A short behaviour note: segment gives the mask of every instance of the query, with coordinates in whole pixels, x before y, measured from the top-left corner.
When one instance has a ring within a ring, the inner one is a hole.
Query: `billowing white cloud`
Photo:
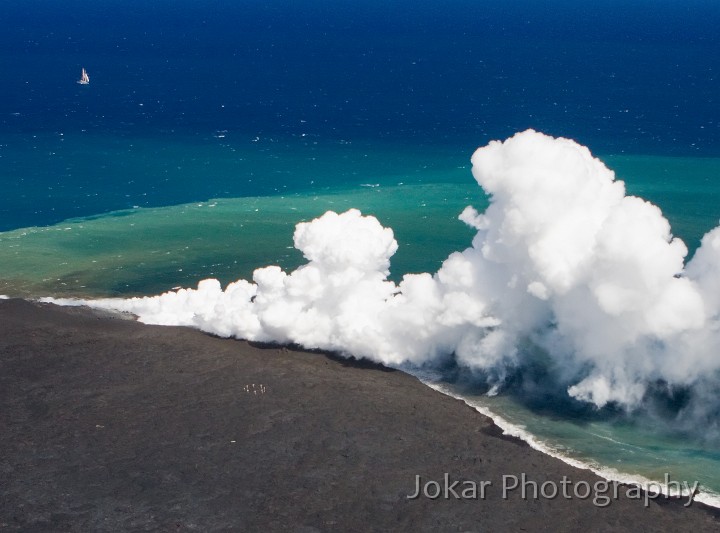
[[[223,289],[216,280],[203,280],[196,289],[184,289],[154,297],[82,301],[89,306],[132,312],[146,323],[193,326],[218,335],[328,349],[389,364],[430,364],[453,356],[460,365],[482,372],[495,385],[513,368],[522,367],[528,357],[528,346],[543,350],[573,397],[602,406],[612,401],[632,408],[640,402],[650,382],[685,385],[714,378],[720,366],[720,227],[707,234],[693,260],[685,267],[685,243],[672,237],[670,225],[656,206],[625,193],[624,184],[583,145],[528,130],[503,142],[495,141],[477,150],[472,158],[474,178],[490,197],[490,205],[483,214],[468,206],[459,218],[478,231],[469,249],[451,254],[436,274],[407,274],[398,285],[387,280],[391,257],[398,248],[391,230],[354,209],[341,214],[329,212],[311,222],[298,224],[293,240],[308,262],[290,274],[273,265],[255,271],[252,282],[240,280]]]

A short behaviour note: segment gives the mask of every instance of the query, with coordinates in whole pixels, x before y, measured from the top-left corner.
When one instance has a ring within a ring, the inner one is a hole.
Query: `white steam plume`
[[[219,335],[332,350],[389,364],[426,364],[452,356],[462,366],[481,371],[492,382],[500,382],[508,370],[522,366],[528,356],[524,347],[531,344],[544,350],[572,397],[601,406],[613,401],[631,408],[640,402],[649,383],[685,386],[713,378],[720,367],[720,227],[707,234],[693,260],[685,267],[686,246],[671,235],[669,224],[655,205],[625,194],[624,184],[585,148],[568,139],[557,139],[529,130],[502,142],[495,141],[477,150],[472,158],[474,177],[490,197],[490,206],[482,215],[469,206],[459,218],[478,230],[470,248],[450,255],[437,273],[405,275],[399,286],[387,280],[390,259],[398,247],[391,230],[354,209],[342,214],[330,212],[311,222],[298,224],[293,241],[309,262],[289,274],[274,265],[256,270],[251,283],[240,279],[223,290],[217,280],[203,280],[195,290],[184,289],[154,297],[82,301],[88,306],[133,312],[145,323],[194,326]]]

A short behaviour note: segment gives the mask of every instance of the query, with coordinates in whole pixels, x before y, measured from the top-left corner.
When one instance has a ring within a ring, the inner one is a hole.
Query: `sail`
[[[84,69],[86,68],[82,68],[82,72],[80,80],[79,79],[77,83],[82,84],[89,84],[90,80],[86,70]]]

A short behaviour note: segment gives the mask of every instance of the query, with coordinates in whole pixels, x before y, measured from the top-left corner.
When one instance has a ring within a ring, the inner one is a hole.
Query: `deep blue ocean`
[[[308,179],[290,179],[275,171],[251,182],[242,178],[254,170],[229,158],[221,140],[251,147],[252,140],[295,147],[340,141],[412,147],[426,153],[436,148],[450,149],[463,165],[476,147],[530,127],[553,135],[571,137],[599,154],[719,156],[718,95],[720,91],[720,9],[715,1],[600,1],[596,2],[468,1],[244,1],[4,0],[0,4],[0,65],[5,74],[0,91],[0,170],[6,195],[0,210],[0,229],[49,224],[68,218],[134,206],[161,206],[211,198],[274,194],[279,189],[308,190]],[[191,143],[202,151],[181,150],[181,158],[169,148],[175,143]],[[76,84],[82,66],[90,71],[90,86]],[[368,172],[382,173],[387,162],[377,161]],[[145,142],[160,142],[148,153],[143,151]],[[337,185],[319,177],[314,186]],[[346,166],[365,163],[351,159]]]
[[[488,202],[470,175],[469,157],[477,147],[529,128],[579,141],[615,170],[630,191],[658,204],[691,251],[720,218],[720,8],[717,0],[477,1],[183,0],[0,0],[0,67],[4,73],[0,93],[0,293],[23,296],[152,294],[214,275],[224,282],[249,276],[253,268],[274,262],[291,268],[302,260],[290,246],[293,225],[332,208],[360,207],[394,228],[401,246],[392,275],[436,269],[449,252],[468,246],[472,235],[456,218],[469,202],[481,209]],[[662,471],[663,461],[632,460],[633,447],[623,465],[607,465],[626,448],[598,447],[598,432],[636,447],[657,435],[610,423],[595,428],[543,416],[496,397],[488,408],[545,441],[550,449],[596,466],[651,477]],[[716,445],[670,436],[652,449],[690,476],[707,474],[703,484],[720,494],[720,454]],[[82,67],[89,71],[90,85],[77,85]],[[674,454],[689,447],[694,451],[680,460]]]

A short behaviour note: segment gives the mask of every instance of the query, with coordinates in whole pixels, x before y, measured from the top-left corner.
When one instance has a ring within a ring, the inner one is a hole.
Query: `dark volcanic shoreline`
[[[491,421],[459,401],[433,391],[405,373],[308,352],[216,338],[191,329],[148,326],[131,321],[99,316],[83,308],[63,308],[17,300],[2,300],[0,306],[0,529],[9,531],[555,531],[602,530],[715,531],[720,524],[716,513],[697,503],[687,509],[679,502],[660,500],[648,504],[622,496],[605,507],[594,506],[591,498],[522,498],[518,490],[502,499],[502,475],[526,475],[528,480],[559,483],[564,476],[574,483],[602,481],[589,471],[578,470],[502,435]],[[415,479],[442,481],[446,473],[450,480],[489,482],[484,499],[406,498],[415,491]]]

